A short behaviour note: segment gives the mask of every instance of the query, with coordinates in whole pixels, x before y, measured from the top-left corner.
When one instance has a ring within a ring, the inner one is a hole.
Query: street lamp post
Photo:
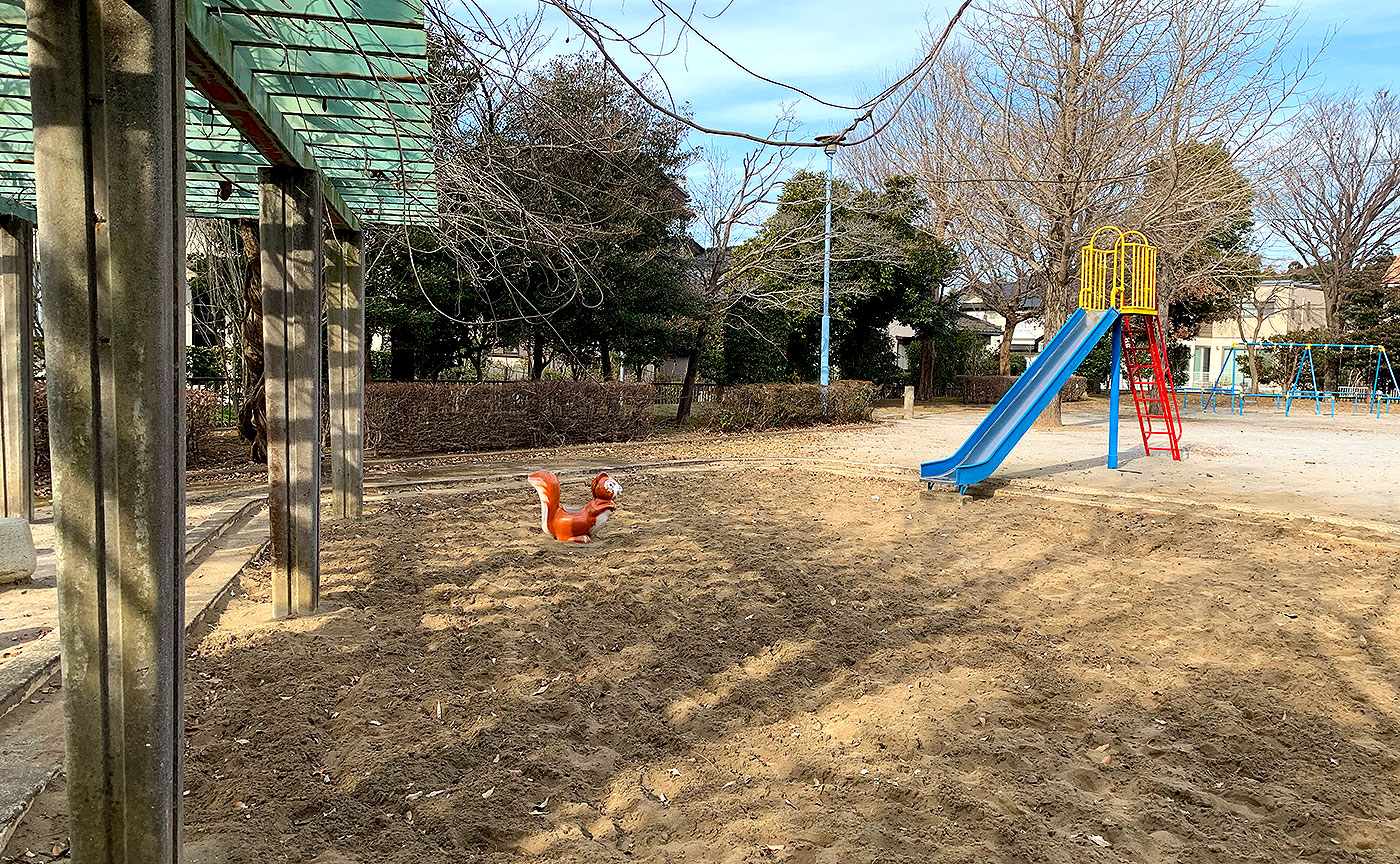
[[[826,411],[830,364],[830,260],[831,238],[832,183],[833,158],[840,141],[839,136],[821,136],[816,139],[825,144],[824,151],[828,160],[826,175],[826,199],[824,249],[823,295],[823,311],[821,325],[820,360],[820,381],[823,412]]]

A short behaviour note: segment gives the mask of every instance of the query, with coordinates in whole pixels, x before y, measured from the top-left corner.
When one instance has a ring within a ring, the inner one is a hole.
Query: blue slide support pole
[[[1108,469],[1118,469],[1120,376],[1122,345],[1122,321],[1121,317],[1113,323],[1111,334],[1112,343],[1111,356],[1109,424],[1109,442],[1107,464]]]

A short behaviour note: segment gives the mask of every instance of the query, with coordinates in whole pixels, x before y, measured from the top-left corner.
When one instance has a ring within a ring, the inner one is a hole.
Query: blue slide
[[[990,413],[952,457],[921,464],[921,480],[929,484],[940,483],[955,485],[960,491],[989,477],[998,467],[1100,339],[1120,316],[1118,310],[1088,311],[1081,308],[1063,326],[1044,350],[1018,379]]]

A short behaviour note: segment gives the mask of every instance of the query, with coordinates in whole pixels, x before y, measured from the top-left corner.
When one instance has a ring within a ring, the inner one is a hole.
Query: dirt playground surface
[[[360,524],[323,526],[323,614],[272,624],[265,573],[252,571],[218,627],[192,648],[187,674],[186,849],[191,864],[278,862],[381,864],[476,861],[819,862],[1395,862],[1400,839],[1400,553],[1376,538],[1337,539],[1309,524],[1167,512],[1125,513],[1006,494],[964,503],[913,483],[750,468],[622,474],[621,510],[599,544],[556,544],[541,534],[533,491],[521,483],[468,494],[407,497],[377,505]],[[64,841],[62,784],[48,790],[7,851],[48,853]],[[573,479],[564,494],[577,499],[585,483]]]

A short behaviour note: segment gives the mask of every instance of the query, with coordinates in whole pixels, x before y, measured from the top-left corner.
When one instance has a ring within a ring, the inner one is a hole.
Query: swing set
[[[1201,409],[1216,412],[1222,396],[1229,399],[1228,412],[1244,414],[1245,398],[1272,399],[1287,417],[1294,402],[1298,400],[1313,400],[1316,414],[1321,414],[1324,402],[1330,406],[1330,416],[1335,417],[1337,401],[1350,403],[1355,414],[1364,403],[1368,414],[1390,413],[1392,403],[1400,401],[1400,384],[1385,347],[1376,345],[1317,343],[1239,342],[1231,345],[1212,386],[1201,391]],[[1249,348],[1254,348],[1257,358],[1260,351],[1277,351],[1272,359],[1283,359],[1285,374],[1280,378],[1291,383],[1286,391],[1251,393],[1246,390],[1246,376],[1241,374],[1239,366]],[[1319,388],[1314,350],[1343,352],[1351,351],[1358,359],[1363,352],[1374,352],[1375,364],[1352,364],[1349,385],[1333,391]],[[1227,367],[1230,372],[1228,386],[1221,386]]]

